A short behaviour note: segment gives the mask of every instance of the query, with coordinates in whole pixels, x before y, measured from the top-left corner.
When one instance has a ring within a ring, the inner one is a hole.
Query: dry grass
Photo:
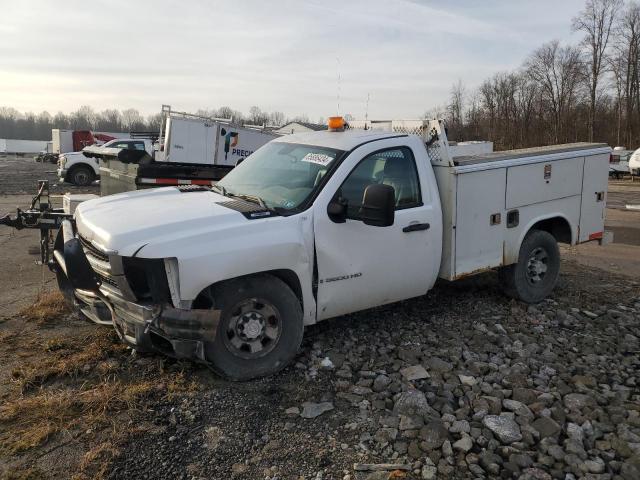
[[[75,480],[104,479],[107,473],[110,463],[120,452],[118,448],[110,441],[106,441],[94,447],[86,452],[79,466],[79,471],[71,477],[71,480]]]
[[[42,359],[36,364],[29,364],[18,367],[12,371],[12,377],[20,384],[22,394],[41,386],[51,379],[76,376],[82,372],[88,372],[101,362],[111,357],[121,355],[126,352],[126,346],[118,341],[113,330],[102,330],[89,337],[87,344],[83,345],[80,351],[72,351],[59,339],[49,340],[44,346],[44,350],[55,353]],[[114,368],[110,368],[108,372],[113,372]]]
[[[58,291],[51,291],[41,293],[34,304],[24,308],[18,314],[27,320],[36,322],[41,325],[59,320],[72,312],[65,302],[62,293]]]
[[[174,374],[167,383],[167,398],[171,400],[186,393],[194,393],[200,390],[201,384],[193,379],[191,380],[187,379],[183,371]]]
[[[147,380],[134,383],[104,382],[96,386],[78,391],[68,389],[42,392],[36,395],[8,402],[0,407],[0,446],[0,450],[12,454],[19,453],[44,443],[54,434],[62,431],[94,429],[105,427],[110,424],[110,417],[115,413],[125,411],[135,411],[142,405],[142,401],[151,395],[155,390],[154,382]]]
[[[45,480],[47,477],[42,471],[33,467],[29,467],[25,469],[18,468],[13,470],[9,472],[4,473],[0,478],[2,480]]]
[[[130,435],[140,434],[141,425],[135,420],[147,404],[162,399],[174,399],[183,394],[190,394],[200,389],[200,384],[183,371],[190,368],[189,364],[172,363],[168,370],[163,360],[154,361],[130,355],[128,348],[120,342],[113,329],[98,329],[89,335],[73,333],[56,336],[41,335],[36,328],[33,336],[26,337],[0,334],[6,339],[17,339],[15,356],[23,357],[11,372],[16,386],[13,393],[0,406],[0,455],[13,456],[26,459],[68,443],[76,444],[84,450],[89,449],[76,469],[74,478],[81,480],[105,477],[122,441]],[[48,325],[69,313],[60,293],[42,294],[36,303],[20,312],[21,317],[41,325]],[[43,478],[41,472],[29,469],[25,461],[24,470],[13,469],[11,478],[28,480]]]

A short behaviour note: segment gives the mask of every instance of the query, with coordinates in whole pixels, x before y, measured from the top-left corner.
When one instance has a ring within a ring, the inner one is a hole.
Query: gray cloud
[[[370,117],[418,118],[427,109],[446,101],[451,85],[460,78],[471,88],[493,72],[518,66],[529,52],[550,38],[570,39],[570,19],[583,6],[583,0],[537,1],[460,0],[456,2],[386,0],[354,1],[181,1],[67,1],[27,0],[2,6],[5,19],[0,27],[0,103],[24,110],[68,111],[87,103],[98,109],[135,107],[145,113],[156,113],[163,102],[185,110],[228,105],[247,112],[251,104],[292,115],[306,113],[312,120],[336,111],[337,77],[340,72],[341,111],[363,116],[366,96],[370,94]]]

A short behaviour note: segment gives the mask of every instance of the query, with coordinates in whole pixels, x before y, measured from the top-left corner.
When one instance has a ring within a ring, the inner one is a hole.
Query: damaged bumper
[[[159,352],[177,358],[189,359],[207,362],[207,352],[214,342],[220,315],[220,310],[189,309],[178,309],[168,304],[139,303],[125,299],[101,281],[100,277],[92,268],[78,237],[74,233],[73,224],[69,221],[64,221],[56,242],[51,267],[57,274],[59,286],[65,295],[72,297],[86,316],[95,322],[101,324],[112,324],[120,338],[129,345],[138,350]]]

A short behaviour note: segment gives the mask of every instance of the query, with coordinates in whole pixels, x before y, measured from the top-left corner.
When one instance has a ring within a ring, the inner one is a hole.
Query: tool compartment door
[[[601,238],[604,230],[604,219],[606,200],[608,181],[608,172],[609,166],[607,153],[585,157],[584,162],[584,170],[578,242],[583,242]]]
[[[580,194],[582,185],[582,170],[584,157],[573,158],[508,167],[507,178],[506,209],[516,209],[525,206]]]
[[[506,221],[504,209],[506,181],[506,168],[495,169],[465,173],[458,175],[457,198],[457,210],[455,232],[455,272],[457,278],[480,270],[502,265],[505,221]]]

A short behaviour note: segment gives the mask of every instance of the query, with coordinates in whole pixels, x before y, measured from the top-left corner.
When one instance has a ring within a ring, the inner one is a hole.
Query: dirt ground
[[[533,319],[540,313],[505,299],[497,290],[495,275],[488,273],[453,286],[441,283],[429,296],[335,320],[308,329],[297,363],[274,378],[239,384],[220,380],[203,367],[158,356],[139,356],[119,344],[110,328],[95,326],[67,311],[48,293],[56,289],[53,274],[37,263],[38,232],[32,230],[14,231],[0,226],[0,360],[0,478],[187,478],[332,478],[357,479],[366,477],[353,471],[353,463],[405,462],[409,455],[409,474],[424,479],[434,467],[440,477],[470,478],[478,461],[456,452],[417,457],[411,451],[411,439],[381,444],[371,423],[392,399],[380,400],[369,388],[381,367],[368,360],[367,338],[375,339],[378,355],[399,351],[416,341],[444,354],[438,338],[458,343],[471,324],[501,322],[517,342],[524,336],[537,335],[539,319],[522,326],[522,318]],[[640,183],[610,182],[606,229],[614,231],[614,243],[603,247],[592,244],[563,248],[562,278],[556,294],[540,311],[562,309],[577,317],[584,311],[602,312],[640,308],[640,211],[625,210],[626,204],[640,204]],[[53,180],[55,167],[22,160],[0,160],[0,215],[28,205],[35,182],[44,175]],[[289,407],[332,401],[332,412],[311,420],[300,419]],[[500,473],[501,478],[516,478],[529,467],[552,471],[575,468],[568,460],[543,468],[544,461],[532,454],[535,464],[514,467],[513,475]],[[610,459],[602,453],[608,471],[625,473],[627,462],[614,452]],[[620,371],[638,371],[638,353],[633,349],[629,360],[619,356],[611,362],[623,361]],[[393,378],[408,359],[399,352],[386,372]],[[327,356],[339,371],[321,372],[316,361]],[[583,349],[581,333],[567,340],[576,353]],[[469,344],[452,343],[448,350],[458,356]],[[636,385],[621,374],[623,384],[637,393]],[[55,185],[54,194],[77,189]],[[481,441],[475,437],[471,453],[480,451]],[[509,452],[500,468],[512,468]],[[349,366],[354,378],[338,375]],[[453,430],[451,441],[467,437]],[[467,461],[455,472],[449,465]],[[624,331],[637,334],[637,325]],[[456,411],[459,422],[466,415]],[[427,385],[415,384],[427,393]],[[491,473],[491,462],[484,470]]]

